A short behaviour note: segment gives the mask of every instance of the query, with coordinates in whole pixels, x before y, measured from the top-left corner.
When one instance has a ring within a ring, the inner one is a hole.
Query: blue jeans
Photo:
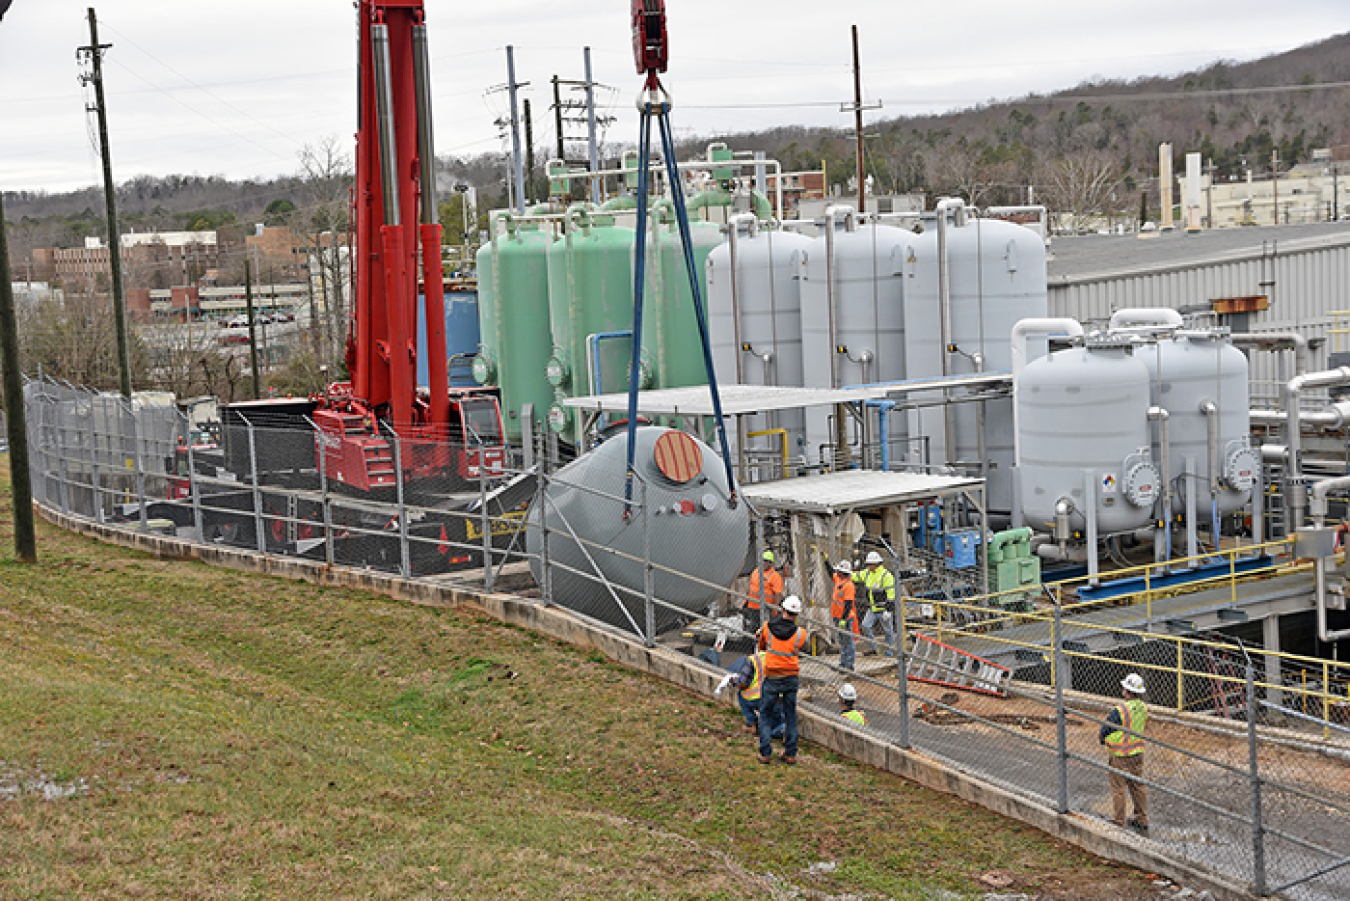
[[[838,628],[838,633],[840,645],[840,667],[845,670],[853,671],[855,667],[856,647],[854,634],[851,627]]]
[[[762,757],[772,756],[770,718],[774,706],[781,702],[784,721],[784,756],[796,757],[798,746],[797,696],[799,684],[799,676],[766,678],[762,683],[760,705],[759,728],[759,752]]]
[[[759,717],[759,700],[749,701],[738,693],[737,697],[746,725],[750,727],[758,727]],[[782,704],[773,707],[769,712],[768,716],[771,738],[781,738],[784,731],[784,718]]]
[[[886,654],[895,654],[895,631],[893,617],[890,611],[877,611],[869,608],[862,622],[862,632],[875,643],[875,635],[874,628],[878,620],[883,624],[886,637]]]

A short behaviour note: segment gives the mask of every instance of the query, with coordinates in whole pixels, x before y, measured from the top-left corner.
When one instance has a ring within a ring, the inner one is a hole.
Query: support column
[[[1281,681],[1280,661],[1276,655],[1281,651],[1280,632],[1280,619],[1278,614],[1262,619],[1262,638],[1264,649],[1267,653],[1264,655],[1264,681],[1270,685],[1280,685]],[[1284,702],[1283,692],[1273,688],[1268,688],[1266,694],[1267,701],[1272,705],[1282,706]]]

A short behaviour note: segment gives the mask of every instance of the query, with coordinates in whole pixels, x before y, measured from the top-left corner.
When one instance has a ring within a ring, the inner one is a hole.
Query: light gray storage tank
[[[1197,508],[1207,516],[1215,502],[1219,513],[1233,512],[1248,503],[1258,474],[1259,460],[1249,444],[1250,405],[1247,357],[1230,342],[1227,329],[1178,332],[1158,339],[1154,347],[1143,347],[1136,353],[1150,370],[1152,402],[1168,411],[1169,460],[1168,475],[1178,487],[1174,511],[1192,489],[1196,491]],[[1183,477],[1188,456],[1193,462],[1194,479]],[[1155,447],[1155,458],[1161,462],[1161,447]]]
[[[644,595],[644,543],[650,548],[655,596],[678,609],[657,605],[658,630],[673,626],[684,611],[701,613],[734,581],[744,564],[750,537],[748,504],[741,502],[731,507],[724,463],[706,444],[683,432],[654,425],[637,429],[634,469],[646,484],[648,534],[645,541],[641,483],[634,479],[632,517],[624,518],[624,500],[627,435],[622,431],[555,473],[546,492],[549,564],[554,602],[625,630],[645,628]],[[541,510],[537,501],[528,514],[526,539],[534,578],[543,585]],[[619,600],[604,585],[608,580]]]
[[[1101,341],[1044,356],[1028,364],[1021,372],[1016,388],[1017,420],[1021,464],[1018,473],[1023,516],[1028,525],[1041,531],[1054,526],[1057,506],[1062,499],[1070,501],[1069,522],[1074,530],[1086,529],[1086,482],[1091,484],[1099,536],[1132,530],[1149,525],[1161,482],[1149,450],[1149,371],[1126,343]]]
[[[763,227],[753,215],[739,215],[728,224],[728,240],[712,250],[707,258],[706,273],[710,337],[718,383],[802,387],[804,383],[801,326],[801,286],[796,261],[813,245],[810,239],[792,232]],[[748,431],[770,428],[788,428],[793,451],[803,439],[804,415],[801,411],[776,412],[750,421]],[[734,243],[735,271],[731,269]]]
[[[1008,371],[1012,366],[1010,337],[1013,326],[1022,319],[1046,317],[1048,309],[1046,257],[1043,239],[1029,228],[1002,220],[978,218],[959,208],[938,213],[947,216],[945,235],[950,310],[948,342],[960,350],[948,353],[944,345],[941,303],[941,254],[939,227],[932,223],[914,242],[906,288],[906,358],[910,380],[943,376],[943,356],[947,357],[947,374],[962,375],[976,372],[975,354],[981,357],[984,372]],[[1012,399],[1000,399],[985,402],[985,457],[989,463],[987,497],[990,511],[1012,510]],[[981,461],[976,405],[964,404],[952,407],[954,449],[945,452],[946,425],[942,409],[922,410],[921,427],[936,452],[978,474]],[[1032,338],[1027,345],[1029,359],[1045,354],[1045,338]]]
[[[802,259],[802,312],[801,316],[804,387],[827,388],[906,379],[904,268],[915,234],[890,225],[858,225],[852,209],[831,207],[823,229]],[[829,410],[818,408],[807,411],[807,442],[810,450],[833,440],[828,424]],[[902,417],[892,417],[890,441],[899,441],[907,435]]]

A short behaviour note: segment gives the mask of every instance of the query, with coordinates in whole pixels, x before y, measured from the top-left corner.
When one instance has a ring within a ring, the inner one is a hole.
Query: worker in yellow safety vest
[[[1146,788],[1142,782],[1143,770],[1144,733],[1147,725],[1147,710],[1142,698],[1147,691],[1142,677],[1136,673],[1130,673],[1121,683],[1124,699],[1111,710],[1099,732],[1099,742],[1107,747],[1114,822],[1121,827],[1128,826],[1146,835],[1149,829]],[[1126,820],[1126,797],[1127,791],[1134,815]]]
[[[858,694],[856,688],[850,683],[845,682],[837,692],[841,708],[840,712],[841,716],[860,726],[867,726],[867,721],[864,711],[856,709]]]
[[[883,625],[886,637],[886,647],[889,653],[896,654],[895,629],[893,616],[896,594],[896,583],[894,575],[884,566],[883,559],[879,552],[870,550],[865,559],[865,567],[853,577],[862,589],[860,600],[866,604],[866,612],[862,622],[862,632],[868,639],[874,653],[876,645],[874,627],[879,622]]]
[[[747,732],[758,734],[759,709],[764,671],[764,652],[758,651],[735,662],[713,692],[718,696],[730,686],[738,689],[737,698]],[[782,705],[778,704],[767,712],[771,738],[781,738],[784,730]]]

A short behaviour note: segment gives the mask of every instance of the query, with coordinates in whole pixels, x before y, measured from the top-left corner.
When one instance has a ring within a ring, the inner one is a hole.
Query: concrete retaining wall
[[[470,606],[495,618],[600,653],[613,660],[709,699],[724,672],[686,655],[661,647],[648,648],[640,641],[583,618],[566,609],[525,598],[387,574],[186,541],[166,536],[130,531],[66,515],[35,504],[38,514],[59,527],[112,544],[139,549],[163,558],[195,560],[214,565],[341,588],[360,589],[425,606]],[[1247,888],[1164,855],[1162,846],[1143,840],[1099,820],[1076,813],[1062,814],[911,750],[905,750],[863,732],[837,716],[823,716],[803,708],[799,715],[803,740],[1024,823],[1100,857],[1146,871],[1159,873],[1193,888],[1209,890],[1217,899],[1253,899]]]

